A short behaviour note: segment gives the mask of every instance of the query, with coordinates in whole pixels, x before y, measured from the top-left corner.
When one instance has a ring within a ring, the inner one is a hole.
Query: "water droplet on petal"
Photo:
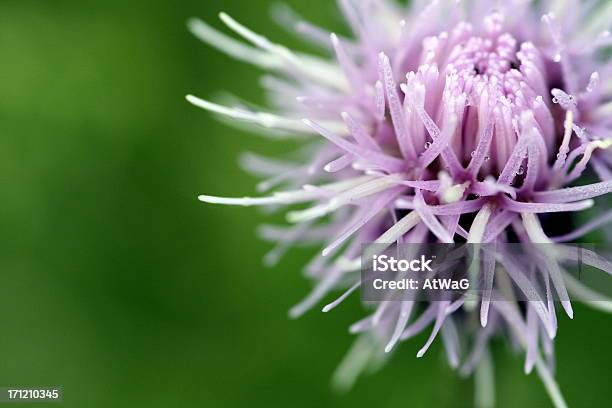
[[[557,104],[559,102],[557,98],[555,97],[553,97],[552,100],[553,103]]]
[[[574,129],[578,138],[581,139],[585,139],[585,133],[584,128],[575,127],[577,128],[575,129]]]
[[[470,154],[471,157],[474,157],[476,152],[474,151],[473,150]]]
[[[424,148],[427,149],[429,149],[431,147],[432,143],[431,142],[427,142],[424,144]]]
[[[489,156],[485,156],[484,159],[485,161],[489,161],[490,159],[490,157]]]
[[[521,175],[524,174],[524,170],[525,171],[523,167],[524,166],[519,166],[518,170],[517,171],[517,175]]]

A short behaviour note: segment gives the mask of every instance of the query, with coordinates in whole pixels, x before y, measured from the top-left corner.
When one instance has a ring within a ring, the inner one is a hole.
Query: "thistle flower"
[[[583,211],[593,206],[593,198],[612,192],[612,81],[609,77],[612,67],[605,51],[612,43],[608,28],[612,19],[612,3],[582,5],[576,0],[539,1],[511,0],[502,2],[441,0],[412,2],[407,8],[389,1],[337,1],[355,39],[342,38],[304,21],[285,6],[274,9],[277,20],[306,40],[330,52],[329,59],[292,51],[255,33],[222,12],[219,18],[246,42],[225,35],[200,20],[189,21],[189,28],[197,37],[231,56],[269,71],[262,81],[273,109],[259,112],[240,104],[232,108],[188,95],[188,102],[239,124],[249,124],[274,138],[300,137],[306,143],[299,162],[278,161],[247,153],[241,164],[253,173],[267,178],[258,185],[258,191],[279,190],[263,197],[225,198],[202,195],[200,201],[231,205],[280,207],[308,203],[306,208],[287,212],[291,227],[263,226],[261,236],[278,244],[264,259],[273,265],[290,246],[300,243],[323,243],[322,253],[306,266],[306,275],[317,282],[313,291],[289,312],[294,318],[302,314],[340,286],[349,289],[322,310],[328,312],[359,288],[359,251],[363,242],[389,244],[408,242],[475,243],[510,242],[556,243],[574,240],[612,220],[610,208],[575,231],[550,238],[541,223],[554,213]],[[559,295],[561,307],[570,318],[574,316],[566,290],[579,297],[591,292],[576,281],[564,281],[558,262],[546,262],[537,268],[545,271],[546,299],[520,305],[513,301],[491,302],[492,286],[486,290],[477,308],[465,299],[427,303],[422,310],[412,301],[384,301],[376,303],[374,313],[351,326],[350,332],[363,334],[338,370],[336,380],[340,386],[349,386],[366,364],[433,324],[430,337],[416,355],[421,358],[440,332],[450,364],[465,375],[476,371],[477,404],[492,405],[492,390],[485,388],[491,368],[488,346],[492,336],[505,334],[526,353],[525,372],[536,368],[557,408],[566,405],[553,378],[553,341],[558,327],[552,291]],[[611,266],[592,257],[592,263],[612,274]],[[594,306],[610,312],[612,302],[591,302]],[[590,172],[599,180],[588,185],[582,180]],[[471,346],[469,352],[461,353],[460,337]],[[493,270],[484,269],[485,281],[492,282]]]

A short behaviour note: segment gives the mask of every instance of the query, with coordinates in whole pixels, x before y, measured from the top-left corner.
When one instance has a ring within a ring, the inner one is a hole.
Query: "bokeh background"
[[[254,209],[209,206],[196,202],[198,192],[234,196],[254,193],[255,180],[241,172],[234,159],[245,150],[278,155],[291,147],[224,126],[183,100],[187,92],[210,98],[225,90],[262,104],[257,69],[231,60],[194,39],[184,27],[187,17],[198,16],[220,28],[216,15],[223,9],[252,28],[298,48],[300,43],[270,21],[270,1],[252,0],[144,1],[88,0],[0,0],[0,354],[0,386],[64,386],[66,407],[470,407],[473,383],[459,378],[445,364],[439,340],[422,360],[414,357],[425,336],[404,343],[381,371],[361,378],[351,392],[339,395],[330,388],[330,376],[353,340],[346,327],[363,315],[357,295],[328,315],[315,310],[295,322],[287,318],[287,310],[310,290],[310,283],[301,277],[301,266],[315,249],[292,252],[276,267],[266,270],[260,261],[269,246],[255,237],[255,225],[269,219]],[[609,405],[612,360],[609,346],[611,318],[576,304],[574,322],[563,316],[557,342],[558,380],[571,407],[593,407]],[[499,407],[543,407],[551,405],[536,374],[523,375],[523,361],[500,342],[495,346],[497,395]],[[332,0],[287,1],[304,16],[333,30],[345,31]]]

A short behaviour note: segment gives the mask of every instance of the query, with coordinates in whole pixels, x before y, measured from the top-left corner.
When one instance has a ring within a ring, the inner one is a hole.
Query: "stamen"
[[[469,231],[469,234],[467,240],[468,243],[481,243],[483,238],[486,227],[493,210],[494,204],[487,202],[478,213],[475,218]]]
[[[612,138],[604,140],[599,140],[588,143],[584,152],[582,159],[577,163],[572,171],[568,174],[566,178],[566,182],[568,183],[574,180],[579,177],[585,169],[590,159],[592,154],[595,149],[608,149],[612,147]]]
[[[599,73],[597,72],[593,72],[590,77],[589,82],[585,90],[587,94],[592,92],[596,87],[599,83],[600,79]]]
[[[416,151],[407,129],[405,115],[398,96],[395,82],[388,57],[382,52],[379,56],[379,67],[380,75],[383,80],[393,125],[400,148],[404,157],[410,159],[416,159]]]
[[[446,117],[445,125],[440,137],[434,140],[433,144],[419,157],[419,164],[421,168],[425,168],[431,164],[449,145],[451,139],[455,132],[458,120],[457,115],[451,113],[447,119]]]
[[[531,303],[533,302],[527,302],[527,321],[526,344],[526,349],[527,349],[525,362],[524,367],[525,374],[529,374],[532,370],[535,363],[536,356],[537,352],[538,340],[538,329],[535,310]]]
[[[433,214],[429,209],[423,199],[422,194],[418,189],[415,198],[415,210],[418,212],[421,219],[427,226],[432,233],[443,243],[454,243],[453,239],[449,233]]]
[[[526,276],[525,275],[523,267],[516,262],[511,255],[505,255],[500,261],[508,275],[524,295],[526,299],[530,302],[545,328],[548,335],[551,339],[555,337],[556,333],[556,329],[553,325],[550,318],[550,314],[546,307],[537,289],[535,288],[533,280]],[[508,302],[494,302],[494,307],[498,307],[502,304]],[[527,327],[521,332],[526,332]]]
[[[306,21],[291,8],[287,5],[282,3],[277,3],[272,6],[272,16],[276,22],[289,31],[300,34],[300,38],[308,41],[316,45],[329,49],[329,33],[325,32],[322,28],[316,26],[311,23]]]
[[[413,308],[414,302],[412,301],[402,301],[401,306],[400,313],[393,332],[391,338],[385,347],[385,352],[389,353],[400,339],[403,332],[410,317]]]
[[[313,200],[318,197],[318,192],[313,190],[296,190],[292,191],[283,191],[274,193],[272,196],[264,197],[252,197],[232,198],[203,195],[198,196],[199,201],[216,204],[236,205],[247,206],[277,204],[293,204]],[[361,176],[355,178],[327,184],[319,187],[335,192],[340,192],[373,179],[373,176]]]
[[[223,12],[219,14],[220,19],[231,29],[251,43],[284,61],[291,66],[291,68],[316,81],[323,83],[328,86],[339,89],[343,91],[347,89],[347,84],[343,76],[338,72],[337,68],[322,60],[312,56],[300,57],[285,47],[271,42],[266,38],[252,31],[239,23],[227,14]]]
[[[204,42],[212,46],[236,59],[251,63],[265,69],[279,69],[282,65],[280,59],[276,56],[257,50],[231,38],[211,27],[200,19],[193,18],[188,21],[188,27],[192,34]]]
[[[553,168],[557,172],[565,163],[566,158],[569,151],[569,145],[571,137],[573,126],[573,110],[567,110],[566,113],[564,125],[564,134],[561,145],[558,152]]]
[[[453,203],[460,200],[463,196],[465,192],[469,185],[466,181],[465,183],[452,185],[445,188],[441,188],[439,192],[442,203]]]
[[[523,213],[539,213],[562,212],[582,211],[591,208],[594,204],[594,200],[585,200],[572,203],[545,203],[523,202],[518,202],[506,197],[502,197],[503,206],[506,210]]]
[[[414,227],[420,222],[420,217],[417,211],[412,211],[396,223],[384,233],[376,239],[374,243],[379,244],[391,244],[395,242],[398,238],[402,236]]]
[[[350,134],[354,137],[358,144],[367,149],[375,151],[381,151],[380,146],[376,142],[367,132],[351,115],[346,112],[341,112],[341,116],[343,119],[348,129]]]
[[[573,241],[606,224],[612,221],[612,209],[602,215],[598,216],[594,219],[586,224],[567,234],[555,237],[550,237],[551,241],[556,242],[569,242]]]
[[[323,249],[322,254],[323,256],[327,256],[335,248],[340,245],[366,224],[388,205],[401,192],[401,188],[400,188],[375,199],[372,203],[363,207],[355,215],[345,230],[339,234],[339,235],[333,242]]]
[[[391,172],[398,172],[404,169],[406,164],[403,161],[380,152],[370,150],[353,144],[345,140],[333,132],[322,126],[310,120],[304,119],[303,123],[314,130],[321,135],[344,150],[369,162],[379,167],[387,170]]]
[[[312,219],[321,217],[330,213],[343,206],[354,202],[358,199],[381,192],[399,184],[399,179],[392,177],[379,177],[347,190],[332,198],[328,203],[320,204],[304,210],[298,211],[292,211],[286,214],[288,222],[301,222]]]
[[[450,366],[454,369],[458,368],[460,358],[459,353],[459,338],[456,326],[453,320],[452,316],[448,315],[441,329],[442,338],[448,361]]]
[[[361,285],[361,282],[359,281],[352,286],[346,291],[337,299],[333,302],[326,305],[322,310],[325,314],[326,313],[330,311],[341,303]]]
[[[560,89],[554,88],[551,92],[553,96],[552,102],[558,104],[566,111],[572,110],[571,111],[575,112],[577,108],[576,98],[572,95],[568,94]]]
[[[345,154],[329,163],[324,166],[324,171],[331,173],[337,172],[351,165],[353,161],[353,156],[349,154]]]
[[[187,95],[186,98],[190,103],[198,107],[224,116],[253,123],[268,128],[273,128],[285,130],[302,134],[313,134],[312,130],[299,119],[288,118],[265,112],[252,112],[241,109],[230,108],[201,99],[192,95]],[[328,122],[324,125],[330,129],[334,129],[340,133],[346,132],[342,122]]]
[[[611,180],[601,182],[583,186],[563,188],[564,189],[553,190],[540,192],[536,192],[532,195],[536,201],[543,203],[563,203],[577,201],[597,197],[612,192],[612,180]]]
[[[446,312],[446,306],[451,302],[447,301],[440,301],[438,305],[438,311],[434,327],[430,335],[425,344],[417,353],[417,358],[421,358],[426,352],[430,346],[437,335],[442,326],[447,315]]]
[[[521,190],[531,192],[535,186],[538,176],[540,168],[540,153],[537,142],[535,140],[531,143],[530,143],[527,149],[528,154],[527,163],[527,173],[522,185]]]
[[[433,321],[436,315],[436,309],[440,306],[436,303],[431,303],[423,313],[410,325],[405,329],[401,336],[400,340],[405,340],[412,337],[418,333],[419,333]]]
[[[561,273],[561,272],[554,255],[549,253],[544,256],[543,261],[543,265],[547,270],[555,288],[560,297],[562,306],[570,318],[573,318],[573,312]],[[546,235],[543,230],[537,216],[531,213],[521,213],[523,224],[528,235],[533,243],[550,244],[553,242]],[[553,256],[553,259],[548,259],[549,256]]]
[[[486,327],[488,322],[489,309],[493,285],[495,268],[495,257],[490,251],[486,250],[483,254],[483,275],[484,279],[483,286],[483,292],[480,313],[480,320],[482,327]]]
[[[330,36],[331,40],[338,62],[351,86],[355,92],[361,92],[363,88],[363,79],[359,70],[347,54],[342,44],[333,32]]]
[[[375,112],[375,116],[378,122],[382,122],[385,117],[385,103],[384,88],[382,83],[379,79],[375,84],[375,105],[376,109]]]

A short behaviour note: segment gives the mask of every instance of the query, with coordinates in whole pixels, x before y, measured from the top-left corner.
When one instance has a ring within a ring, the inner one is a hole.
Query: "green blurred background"
[[[255,180],[240,171],[234,158],[247,150],[280,155],[288,146],[221,125],[183,100],[187,92],[210,98],[223,89],[260,103],[264,100],[257,83],[260,72],[216,52],[187,34],[185,20],[196,15],[220,28],[216,15],[222,9],[256,30],[296,47],[299,43],[270,22],[270,1],[220,0],[172,1],[0,0],[0,279],[0,386],[64,386],[64,406],[75,407],[358,407],[471,407],[472,381],[458,379],[445,363],[439,340],[423,360],[414,357],[425,336],[406,342],[380,372],[362,377],[348,395],[332,392],[329,377],[353,340],[346,327],[364,314],[356,296],[329,315],[315,310],[295,322],[287,318],[287,310],[307,293],[311,284],[301,277],[301,266],[314,251],[294,251],[275,268],[265,269],[260,261],[269,246],[255,238],[255,226],[268,218],[254,209],[208,206],[197,202],[197,193],[228,195],[254,194]],[[575,322],[562,318],[557,344],[559,382],[571,407],[595,407],[610,403],[610,317],[576,305]],[[551,405],[536,374],[523,375],[522,360],[500,342],[495,349],[499,407],[542,407]],[[288,1],[303,15],[331,29],[345,32],[333,2],[328,0]]]

